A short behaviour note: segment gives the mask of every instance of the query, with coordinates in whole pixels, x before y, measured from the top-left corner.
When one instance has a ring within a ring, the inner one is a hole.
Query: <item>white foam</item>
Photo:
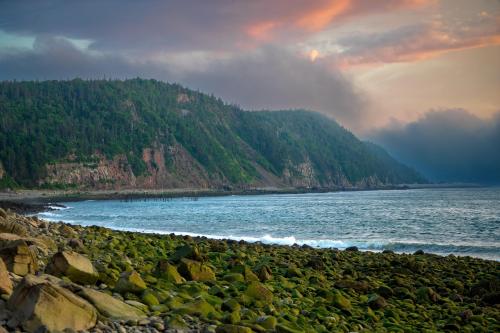
[[[255,236],[220,235],[206,234],[201,234],[189,232],[167,231],[139,228],[131,228],[106,226],[116,230],[145,233],[164,234],[173,234],[181,236],[202,237],[221,240],[226,239],[238,241],[244,241],[253,243],[260,242],[265,244],[286,245],[290,246],[295,244],[302,245],[306,245],[318,248],[344,248],[355,245],[359,245],[359,243],[353,243],[339,240],[325,239],[315,239],[317,240],[307,239],[302,240],[297,239],[293,236],[283,237],[274,237],[268,234],[259,237]],[[374,248],[382,248],[384,244],[378,244],[371,246]]]
[[[53,216],[57,216],[57,214],[52,212],[42,212],[37,215],[39,215],[44,218]]]
[[[53,210],[65,210],[70,209],[73,207],[67,206],[54,205],[50,205],[47,207]]]

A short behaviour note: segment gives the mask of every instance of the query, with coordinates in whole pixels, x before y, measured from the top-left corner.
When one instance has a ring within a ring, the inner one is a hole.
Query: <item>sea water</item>
[[[216,197],[182,198],[167,200],[145,200],[123,201],[118,200],[86,201],[61,203],[67,208],[38,214],[42,218],[87,226],[96,225],[119,230],[198,236],[204,236],[217,239],[228,239],[288,245],[298,244],[324,248],[344,248],[355,245],[361,250],[381,251],[386,249],[398,252],[410,253],[420,249],[429,253],[466,255],[500,261],[500,188],[465,188],[441,189],[387,190],[296,194],[262,195],[241,195]]]

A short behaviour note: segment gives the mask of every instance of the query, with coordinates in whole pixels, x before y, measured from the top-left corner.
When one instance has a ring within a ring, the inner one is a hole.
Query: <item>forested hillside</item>
[[[47,187],[106,188],[243,188],[272,186],[277,187],[363,187],[424,181],[417,173],[393,160],[383,149],[362,142],[334,121],[316,113],[304,111],[246,112],[235,106],[225,104],[222,100],[172,84],[151,80],[136,79],[123,81],[94,80],[96,81],[76,80],[68,81],[20,82],[0,82],[0,186]]]

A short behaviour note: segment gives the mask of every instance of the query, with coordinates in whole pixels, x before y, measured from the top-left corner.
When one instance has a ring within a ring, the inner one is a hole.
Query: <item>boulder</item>
[[[180,274],[188,280],[193,281],[206,281],[215,280],[215,274],[211,268],[204,264],[200,262],[184,258],[180,260],[179,270]]]
[[[272,272],[270,268],[268,266],[264,265],[260,267],[259,267],[257,271],[257,275],[260,281],[263,282],[270,280],[272,277]]]
[[[157,274],[161,277],[167,280],[176,284],[178,284],[182,283],[186,281],[179,273],[176,267],[168,262],[168,260],[164,259],[160,260],[157,266]]]
[[[14,241],[23,240],[29,247],[34,246],[40,250],[44,253],[48,253],[48,250],[53,250],[57,249],[55,242],[48,236],[44,235],[40,235],[37,237],[27,237],[21,236],[11,233],[0,233],[0,248],[7,247]]]
[[[13,287],[12,282],[10,279],[9,273],[5,264],[1,258],[0,259],[0,294],[11,294],[12,292]]]
[[[417,299],[419,303],[429,303],[427,302],[435,303],[439,300],[439,296],[432,288],[428,287],[422,287],[418,289],[416,293]]]
[[[185,304],[176,310],[178,313],[182,314],[195,315],[200,316],[206,318],[210,315],[215,316],[219,316],[219,314],[212,305],[203,299],[197,299],[197,300]]]
[[[251,333],[254,331],[248,327],[230,324],[225,324],[216,328],[216,333]]]
[[[256,322],[258,324],[266,329],[270,330],[274,330],[277,324],[277,320],[275,317],[266,315],[266,316],[259,317]]]
[[[30,274],[35,274],[38,268],[37,258],[32,249],[30,249],[25,241],[21,239],[4,242],[3,241],[3,245],[0,249],[0,258],[2,258],[6,265],[8,270],[18,275],[23,276]]]
[[[85,300],[74,294],[70,291],[54,283],[46,276],[36,277],[32,275],[27,275],[14,290],[7,304],[8,308],[12,311],[15,319],[20,322],[24,330],[28,332],[35,332],[44,329],[50,332],[59,332],[65,330],[70,330],[74,331],[87,330],[95,326],[97,318],[97,312],[95,308]]]
[[[225,281],[233,283],[236,282],[245,282],[245,278],[242,274],[238,273],[228,273],[230,274],[226,274],[222,279]]]
[[[67,276],[72,282],[83,284],[95,284],[99,276],[98,272],[94,267],[89,259],[79,253],[72,251],[63,251],[55,254],[52,258],[47,269],[50,273],[59,276]]]
[[[148,290],[146,290],[142,295],[142,297],[141,298],[144,303],[151,307],[160,304],[155,294]]]
[[[276,332],[279,333],[300,333],[304,331],[291,327],[291,324],[278,324],[276,327]]]
[[[141,277],[136,271],[131,271],[129,272],[123,272],[120,277],[115,286],[115,290],[121,293],[131,292],[132,293],[141,293],[147,288],[146,284]]]
[[[21,236],[26,236],[28,232],[26,227],[11,217],[6,217],[8,218],[0,219],[0,232],[3,233],[10,233],[15,234]]]
[[[145,318],[147,316],[143,312],[136,307],[130,305],[107,294],[88,288],[83,288],[79,293],[79,295],[87,300],[91,303],[96,307],[100,314],[110,319],[117,320],[137,320]]]
[[[80,239],[76,238],[73,238],[68,241],[68,246],[69,246],[74,250],[81,251],[85,250],[85,247],[83,243]]]
[[[59,230],[60,234],[66,238],[72,238],[77,236],[78,235],[76,231],[70,226],[65,224],[61,224],[63,225],[60,225]]]
[[[259,278],[248,266],[244,265],[235,265],[237,266],[233,267],[232,272],[239,273],[243,275],[244,279],[246,282],[259,281]]]
[[[225,311],[236,312],[240,312],[241,308],[241,306],[234,298],[230,298],[222,303],[221,308],[221,309]]]
[[[344,279],[339,281],[334,285],[338,288],[345,289],[352,289],[359,293],[365,293],[371,289],[370,284],[366,281],[356,281],[349,279]]]
[[[176,249],[173,255],[169,258],[170,260],[171,261],[176,263],[180,261],[184,258],[189,259],[191,259],[197,261],[202,261],[203,259],[197,246],[193,245],[186,244],[177,248]]]
[[[377,294],[372,294],[368,300],[368,303],[369,307],[375,310],[381,309],[387,306],[387,302],[385,298],[384,297]]]
[[[333,297],[332,302],[334,306],[340,309],[348,311],[352,309],[352,306],[349,300],[340,293],[339,292],[335,292],[333,295]]]
[[[248,287],[245,293],[248,297],[254,300],[265,301],[263,302],[271,303],[273,299],[273,295],[271,291],[261,283],[259,282],[251,282]]]

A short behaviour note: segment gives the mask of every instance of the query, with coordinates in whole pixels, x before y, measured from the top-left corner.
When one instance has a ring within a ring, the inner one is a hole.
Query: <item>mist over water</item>
[[[96,225],[121,230],[158,233],[172,233],[221,239],[225,238],[284,245],[303,244],[321,248],[357,246],[361,249],[378,251],[389,249],[398,252],[413,252],[420,249],[430,253],[466,255],[500,261],[500,188],[464,189],[429,189],[301,194],[244,196],[208,197],[193,199],[173,199],[168,201],[140,200],[129,202],[115,200],[101,201],[89,201],[62,203],[69,208],[38,214],[42,218],[89,226]]]

